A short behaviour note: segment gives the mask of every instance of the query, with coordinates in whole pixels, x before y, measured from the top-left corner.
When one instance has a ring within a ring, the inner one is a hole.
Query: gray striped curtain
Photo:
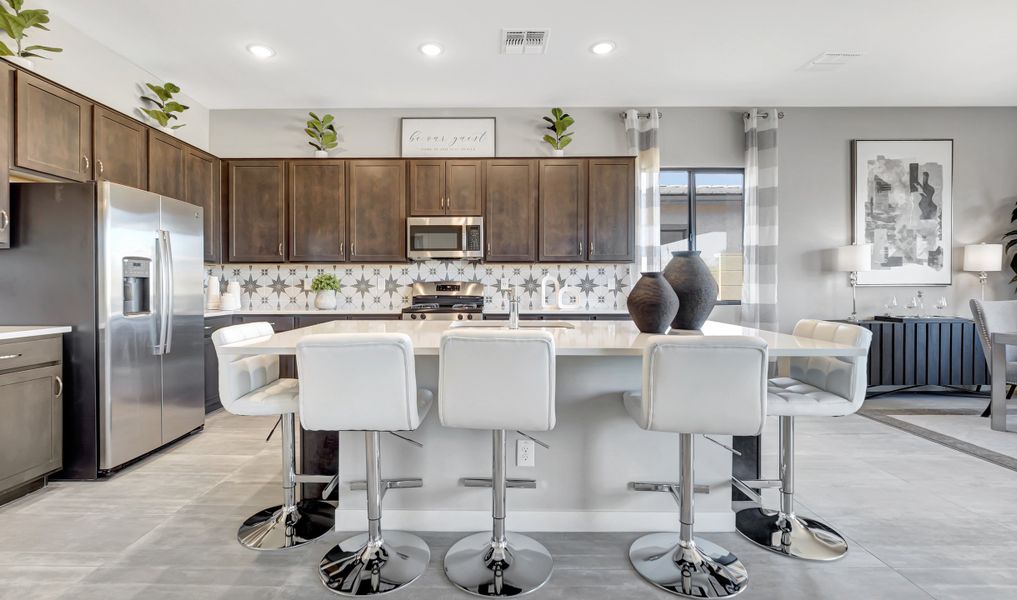
[[[660,191],[659,187],[660,165],[659,142],[659,118],[657,108],[649,110],[649,118],[639,119],[637,110],[631,109],[625,112],[625,126],[629,153],[636,156],[637,179],[636,242],[636,262],[639,272],[656,271],[661,270],[660,249]]]
[[[742,325],[776,331],[779,327],[777,306],[778,188],[778,150],[777,139],[778,113],[775,108],[762,110],[752,109],[745,118],[745,140],[746,146],[745,183],[744,272],[741,311]]]

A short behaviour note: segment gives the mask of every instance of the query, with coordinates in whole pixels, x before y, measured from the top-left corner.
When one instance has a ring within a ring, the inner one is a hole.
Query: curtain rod
[[[769,114],[768,112],[761,112],[756,115],[762,118],[768,118]],[[784,115],[783,111],[778,111],[777,115],[778,119],[783,119],[785,115]],[[751,114],[748,112],[743,112],[743,118],[748,118]]]
[[[642,119],[649,119],[651,115],[650,111],[645,113],[637,113],[637,118]],[[619,113],[620,118],[624,120],[626,117],[626,113],[624,112]],[[663,114],[659,111],[657,111],[658,118],[662,118]]]

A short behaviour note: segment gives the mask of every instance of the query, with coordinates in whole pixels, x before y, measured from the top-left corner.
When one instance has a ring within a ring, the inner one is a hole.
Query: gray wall
[[[946,312],[968,316],[967,300],[977,295],[977,277],[960,271],[964,244],[996,240],[1008,229],[1009,211],[1017,199],[1017,107],[995,108],[788,108],[780,125],[779,142],[780,190],[780,267],[779,310],[782,329],[789,330],[800,317],[841,318],[850,312],[850,291],[846,275],[829,271],[829,249],[851,242],[850,145],[851,139],[950,138],[955,139],[954,208],[954,285],[944,288],[925,288],[929,308],[943,295],[951,306]],[[396,156],[399,152],[399,118],[403,116],[497,116],[498,122],[497,153],[502,156],[542,156],[550,154],[540,140],[542,108],[512,108],[504,109],[402,110],[331,110],[343,128],[345,151],[338,156]],[[661,124],[661,160],[665,167],[726,167],[743,165],[742,110],[735,108],[664,108]],[[211,150],[221,157],[310,156],[311,150],[302,137],[304,110],[231,110],[211,112]],[[572,111],[577,120],[576,141],[568,151],[575,155],[624,155],[626,143],[618,108],[589,108]],[[892,293],[903,307],[914,294],[916,288],[859,288],[859,311],[866,316],[877,312]],[[989,299],[1013,298],[1007,283],[1012,275],[1006,271],[990,275]],[[737,320],[737,307],[719,307],[714,316],[729,321]]]

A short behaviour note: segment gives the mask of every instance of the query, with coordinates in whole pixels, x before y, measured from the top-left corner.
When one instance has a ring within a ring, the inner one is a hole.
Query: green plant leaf
[[[334,115],[330,114],[326,114],[322,119],[322,123],[323,125],[327,125],[333,122],[335,118]]]
[[[164,85],[164,89],[170,94],[175,94],[180,92],[181,90],[178,85],[168,82]]]
[[[561,122],[566,126],[564,127],[569,127],[573,125],[575,122],[573,118],[566,115],[562,118]]]
[[[307,113],[316,121],[319,122],[322,120],[320,118],[316,113],[312,112]]]
[[[566,132],[568,133],[564,133],[561,137],[561,139],[564,139],[569,138],[574,135],[574,132]]]
[[[550,145],[555,149],[559,149],[557,139],[550,135],[544,135],[542,140]]]
[[[172,100],[165,103],[164,110],[168,112],[182,112],[186,111],[189,107]]]
[[[24,4],[24,0],[7,0],[13,10],[17,11],[21,10]]]
[[[566,147],[573,141],[571,137],[566,137],[562,139],[561,138],[559,145],[560,145],[560,149],[564,149]]]
[[[312,141],[308,142],[308,144],[318,150],[322,150],[322,148],[316,143]]]
[[[162,110],[163,104],[160,100],[147,96],[141,96],[141,100],[149,102],[154,104],[157,106]]]
[[[14,52],[5,44],[0,40],[0,56],[13,56]]]
[[[330,132],[336,135],[338,135],[337,130],[334,125],[330,123],[325,127],[326,131]]]
[[[42,25],[50,21],[47,10],[35,9],[37,10],[28,10],[22,11],[17,15],[22,21],[26,29],[33,27],[45,29]]]
[[[177,125],[171,126],[171,129],[175,130],[186,126],[186,124],[179,124],[181,125]]]
[[[167,126],[169,121],[169,117],[163,112],[159,110],[153,109],[141,109],[144,113],[159,123],[163,127]]]
[[[562,109],[557,107],[556,107],[551,110],[552,114],[556,120],[562,118],[560,117],[564,114]]]
[[[18,41],[24,38],[24,23],[16,15],[4,14],[0,16],[0,27],[13,40]]]
[[[325,147],[326,150],[330,150],[334,149],[339,146],[337,141],[333,141],[331,142],[326,144]]]
[[[24,48],[24,51],[44,50],[49,52],[58,53],[64,51],[60,48],[40,45],[31,45]]]
[[[557,122],[555,125],[555,131],[558,135],[560,137],[566,130],[566,126],[561,122]]]
[[[320,133],[315,130],[311,128],[306,128],[305,131],[312,139],[319,140],[320,138]]]
[[[172,96],[164,87],[156,85],[150,83],[146,83],[146,85],[160,100],[164,102],[169,100]]]

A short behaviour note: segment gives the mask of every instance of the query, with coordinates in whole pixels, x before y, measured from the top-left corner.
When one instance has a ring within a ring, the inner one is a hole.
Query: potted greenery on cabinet
[[[334,124],[334,115],[330,114],[326,114],[320,118],[313,112],[309,112],[310,119],[306,123],[305,133],[312,139],[307,143],[316,149],[315,156],[318,158],[327,158],[330,151],[338,147],[338,143],[341,139]]]
[[[149,108],[143,107],[139,110],[158,123],[161,129],[166,133],[173,135],[175,130],[185,126],[185,124],[170,125],[171,121],[178,120],[178,113],[182,115],[189,107],[174,100],[173,96],[182,90],[170,81],[161,86],[149,82],[145,85],[156,96],[142,95],[141,99]]]
[[[316,292],[314,304],[316,309],[329,310],[334,310],[337,306],[337,299],[336,294],[340,288],[340,284],[335,275],[328,273],[317,275],[312,281],[311,290]]]
[[[28,36],[26,32],[32,28],[50,31],[46,25],[50,20],[47,9],[24,9],[24,0],[0,0],[0,29],[13,43],[13,49],[4,42],[0,40],[0,55],[16,65],[29,70],[33,69],[31,58],[47,58],[39,52],[62,53],[62,48],[35,44],[31,45],[25,45],[25,40]]]
[[[543,135],[543,140],[551,146],[554,155],[559,157],[564,155],[564,150],[572,141],[573,132],[568,132],[567,129],[575,123],[574,119],[560,108],[556,107],[551,110],[551,116],[544,116],[543,119],[550,124],[545,128],[549,130],[553,133]]]

